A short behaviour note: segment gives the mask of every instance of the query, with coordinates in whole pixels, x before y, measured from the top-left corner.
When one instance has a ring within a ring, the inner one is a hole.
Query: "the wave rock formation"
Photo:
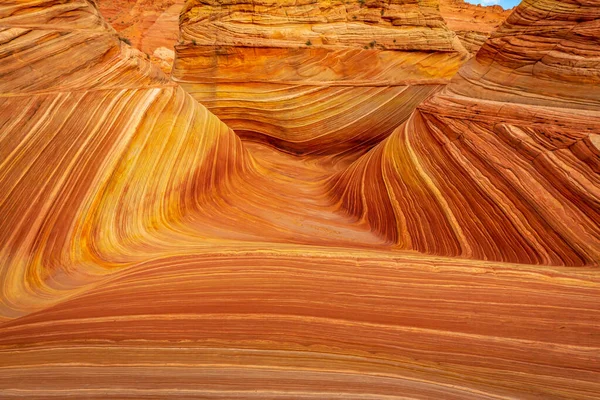
[[[93,0],[0,0],[0,398],[5,399],[464,399],[597,399],[600,395],[600,258],[599,0],[526,0],[444,89],[466,56],[455,35],[444,26],[435,0],[356,1],[189,1],[181,17],[182,40],[172,81],[143,54],[124,43],[101,16]],[[218,120],[198,99],[226,121]]]

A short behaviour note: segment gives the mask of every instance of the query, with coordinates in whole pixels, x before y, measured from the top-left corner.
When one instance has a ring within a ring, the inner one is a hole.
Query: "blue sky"
[[[493,4],[501,5],[504,9],[509,9],[517,5],[522,1],[518,0],[466,0],[467,2],[475,4],[490,5],[495,5]]]

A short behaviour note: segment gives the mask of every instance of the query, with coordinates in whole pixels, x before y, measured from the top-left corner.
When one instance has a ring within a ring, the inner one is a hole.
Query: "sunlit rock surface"
[[[421,105],[414,114],[385,141],[332,180],[334,196],[348,212],[400,247],[434,254],[534,264],[573,265],[597,265],[600,259],[599,196],[600,75],[599,8],[597,2],[561,2],[540,0],[523,3],[445,89]]]
[[[440,0],[440,10],[441,14],[449,28],[457,34],[463,46],[474,56],[489,37],[508,17],[513,10],[505,10],[501,7],[497,5],[485,6],[471,4],[463,0]]]
[[[597,54],[598,2],[577,3],[528,1],[444,90],[419,107],[392,136],[351,165],[347,148],[331,148],[322,156],[296,146],[294,157],[289,149],[239,136],[149,62],[146,55],[123,43],[90,1],[12,1],[0,3],[0,398],[176,399],[596,399],[600,393],[600,279],[598,272],[598,165]],[[555,43],[534,54],[535,44]]]
[[[175,222],[194,208],[201,198],[229,180],[243,167],[244,151],[239,140],[231,130],[171,81],[140,52],[124,44],[102,19],[94,4],[86,1],[66,2],[4,2],[0,8],[2,55],[0,66],[1,117],[0,198],[2,221],[0,261],[1,265],[0,314],[6,317],[18,316],[55,301],[75,288],[139,257],[138,250],[127,256],[129,246],[144,248],[155,232]],[[183,202],[187,196],[194,202]]]
[[[179,14],[185,4],[185,0],[96,0],[100,11],[122,38],[127,40],[135,47],[149,55],[152,61],[168,74],[171,72],[174,56],[173,50],[178,41],[179,31]]]
[[[405,120],[419,103],[447,83],[467,57],[467,53],[453,32],[447,28],[440,14],[438,1],[347,2],[339,1],[320,1],[275,3],[270,1],[189,1],[181,17],[181,37],[183,44],[177,46],[173,78],[231,127],[243,138],[271,145],[291,153],[328,155],[363,152],[383,139]]]

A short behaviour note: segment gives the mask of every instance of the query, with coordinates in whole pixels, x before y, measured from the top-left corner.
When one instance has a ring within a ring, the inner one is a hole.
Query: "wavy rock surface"
[[[597,265],[600,258],[600,145],[600,79],[599,2],[562,2],[539,0],[523,3],[471,61],[464,66],[450,85],[419,107],[409,120],[383,143],[331,181],[335,196],[349,213],[366,222],[390,241],[403,248],[438,254],[536,264]]]
[[[234,132],[167,78],[140,53],[119,41],[116,32],[103,22],[93,1],[16,1],[0,2],[0,221],[0,399],[86,398],[91,399],[139,398],[284,399],[430,399],[595,399],[600,392],[600,278],[596,268],[549,267],[433,256],[390,248],[391,237],[375,225],[355,224],[356,214],[342,215],[330,192],[332,171],[346,169],[330,157],[295,157],[268,146],[241,142]],[[526,163],[513,151],[493,159],[497,166],[510,156],[505,175],[520,174],[523,186],[537,191],[541,186],[521,170],[539,168],[559,196],[548,198],[535,191],[539,211],[562,209],[578,219],[585,210],[596,225],[594,195],[599,185],[584,182],[597,177],[596,137],[565,127],[569,117],[585,115],[591,128],[597,115],[591,101],[562,100],[552,91],[546,97],[573,105],[570,109],[522,103],[510,105],[485,98],[491,91],[477,90],[478,98],[457,95],[476,68],[473,63],[451,87],[420,108],[401,130],[426,118],[428,108],[440,112],[413,147],[387,145],[404,140],[397,133],[338,177],[357,171],[346,187],[370,202],[364,220],[373,221],[374,211],[394,225],[400,200],[417,216],[431,205],[429,191],[433,180],[410,181],[405,174],[392,175],[396,185],[411,185],[413,199],[388,197],[393,209],[386,208],[378,166],[439,168],[448,172],[445,181],[459,188],[437,194],[466,213],[475,210],[472,202],[450,196],[471,193],[453,175],[460,171],[440,146],[434,147],[428,139],[434,132],[441,141],[451,121],[459,135],[489,123],[492,105],[499,120],[521,141],[513,146],[538,161]],[[561,238],[544,237],[563,230],[537,232],[563,263],[578,263]],[[473,152],[490,153],[504,149],[485,142],[492,133],[483,129],[465,133]],[[484,227],[508,237],[506,221],[497,213],[481,230],[481,243],[488,243]],[[520,242],[499,241],[501,260],[510,260],[512,247],[521,263]],[[539,146],[559,146],[550,161],[573,168],[552,168]],[[553,131],[524,131],[539,120],[549,123],[551,114]],[[492,194],[502,189],[521,208],[521,199],[495,179]],[[592,40],[573,30],[580,46],[565,42],[565,49],[574,50]],[[442,218],[422,220],[422,232],[433,231]],[[584,224],[571,237],[574,242],[589,240]],[[511,64],[499,57],[491,57],[490,71]],[[483,246],[468,256],[493,258]],[[380,164],[372,162],[383,147],[388,149]],[[439,243],[446,243],[447,234],[439,229]],[[464,224],[464,234],[480,234]],[[560,173],[570,174],[572,181],[561,179]]]
[[[3,2],[0,8],[0,30],[2,38],[0,97],[1,120],[0,209],[4,228],[0,234],[0,277],[0,312],[4,317],[17,316],[58,300],[84,283],[101,277],[112,267],[128,263],[122,252],[129,246],[138,245],[142,237],[177,220],[195,205],[181,203],[181,197],[201,191],[210,191],[244,167],[244,150],[233,132],[147,61],[144,55],[119,41],[117,34],[103,22],[93,2]],[[233,174],[219,180],[217,171],[225,168]],[[121,254],[116,260],[111,253]]]
[[[176,59],[173,71],[174,79],[245,139],[266,143],[292,153],[329,155],[361,152],[382,140],[404,121],[421,101],[441,88],[455,73],[467,55],[453,32],[448,29],[439,13],[437,1],[348,2],[315,0],[298,5],[294,2],[274,3],[270,1],[190,1],[182,14],[181,38],[185,43],[176,47]]]
[[[267,241],[327,245],[375,245],[383,241],[366,230],[353,226],[328,205],[325,191],[326,169],[318,162],[292,163],[289,156],[266,149],[252,149],[261,159],[256,161],[232,131],[148,61],[143,54],[119,41],[117,34],[102,21],[94,4],[82,1],[63,4],[46,3],[42,13],[52,24],[32,27],[41,18],[38,12],[24,19],[32,4],[18,2],[0,9],[4,51],[0,72],[5,78],[0,85],[2,109],[1,213],[6,228],[0,235],[3,284],[0,290],[0,315],[11,318],[37,310],[78,291],[83,283],[94,282],[112,271],[154,257],[162,257],[185,248],[204,248],[228,241]],[[13,23],[14,14],[20,19]]]
[[[499,28],[512,12],[512,10],[504,10],[501,6],[495,5],[490,6],[474,5],[462,0],[440,0],[440,12],[449,28],[457,34],[462,44],[471,54],[475,55],[494,31]]]
[[[600,391],[600,365],[598,335],[600,282],[595,272],[546,270],[533,267],[345,250],[307,248],[291,250],[249,250],[238,247],[235,251],[194,253],[152,260],[119,274],[79,296],[48,309],[5,324],[0,328],[0,393],[7,399],[22,396],[32,399],[55,397],[117,398],[302,399],[326,398],[365,399],[443,398],[448,399],[594,399]]]

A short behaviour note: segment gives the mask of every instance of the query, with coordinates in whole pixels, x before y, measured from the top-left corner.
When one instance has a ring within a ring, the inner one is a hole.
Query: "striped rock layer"
[[[472,60],[463,67],[450,85],[420,106],[414,114],[385,141],[331,181],[334,198],[350,213],[400,247],[429,253],[534,264],[597,265],[600,257],[600,81],[599,2],[537,0],[523,2]]]
[[[349,2],[312,0],[300,4],[296,2],[248,1],[198,1],[189,1],[181,16],[181,45],[176,46],[176,57],[172,78],[231,127],[243,138],[267,144],[291,153],[326,155],[361,152],[379,142],[404,121],[421,101],[441,88],[456,72],[468,55],[453,32],[447,28],[440,14],[438,1],[409,0]]]
[[[500,140],[486,144],[493,132],[485,130],[494,106],[508,137],[518,133],[519,143],[512,146],[535,160],[524,164],[516,150],[494,158],[494,174],[482,167],[478,182],[492,193],[502,191],[520,207],[527,203],[498,178],[501,170],[509,177],[519,173],[524,187],[559,192],[554,198],[535,191],[539,213],[561,209],[546,217],[554,224],[597,211],[589,202],[598,188],[585,182],[598,176],[589,172],[598,158],[595,136],[579,137],[596,119],[593,102],[546,93],[556,104],[569,103],[570,109],[520,102],[513,105],[485,98],[491,91],[480,90],[470,98],[456,93],[475,68],[475,60],[449,88],[422,106],[396,133],[337,178],[339,183],[354,169],[356,178],[347,182],[347,192],[358,191],[368,202],[363,223],[356,224],[356,213],[341,213],[330,176],[344,166],[328,157],[295,157],[272,147],[241,141],[234,132],[150,63],[145,55],[120,42],[91,1],[0,1],[0,288],[0,399],[162,399],[166,398],[255,399],[432,399],[596,399],[600,393],[600,278],[596,268],[571,268],[578,263],[559,229],[532,232],[563,237],[543,239],[557,256],[547,262],[571,267],[527,265],[518,243],[493,237],[502,249],[497,262],[438,256],[398,250],[392,235],[372,217],[375,211],[392,224],[399,224],[398,203],[403,200],[415,215],[431,206],[430,189],[451,205],[459,204],[477,220],[474,203],[451,195],[466,197],[473,181],[466,174],[459,185],[455,177],[463,164],[431,164],[453,161],[427,139],[435,134],[442,141],[451,121],[456,131],[455,146],[465,134],[473,152],[485,152],[490,163]],[[404,173],[389,174],[395,185],[412,184],[411,192],[402,192],[385,207],[390,192],[380,190],[381,165],[402,170],[427,148],[433,152],[419,159],[420,168],[444,168],[455,191],[435,190],[431,179],[410,181]],[[588,223],[572,234],[572,242],[596,244]],[[578,42],[564,42],[571,64],[587,40],[577,33]],[[488,258],[485,231],[481,229],[481,246],[465,256]],[[407,140],[398,134],[421,123],[423,137]],[[422,220],[422,232],[434,231],[440,219]],[[566,129],[568,119],[582,115],[588,123]],[[499,213],[486,228],[509,227]],[[511,63],[491,56],[490,72]],[[522,173],[526,166],[540,171],[537,176]],[[531,179],[546,174],[547,186]],[[437,230],[440,243],[447,243],[445,231]],[[464,235],[479,233],[462,224]],[[587,16],[600,8],[597,4],[585,10]],[[451,255],[451,248],[431,252]],[[552,56],[545,65],[560,65]],[[557,146],[545,153],[539,146]]]
[[[127,248],[143,245],[159,229],[174,223],[198,205],[184,198],[199,199],[244,168],[244,151],[239,140],[231,130],[171,81],[140,52],[124,45],[113,30],[104,23],[94,4],[84,0],[68,2],[2,2],[0,8],[1,44],[0,118],[0,210],[3,228],[0,234],[0,314],[6,317],[21,315],[59,298],[70,290],[105,274],[107,269],[128,262]],[[226,178],[218,171],[229,170]]]
[[[137,398],[230,399],[410,399],[595,399],[600,392],[599,315],[600,283],[596,271],[552,270],[544,268],[363,251],[307,248],[291,250],[279,248],[249,250],[237,247],[237,251],[193,253],[150,260],[122,272],[71,299],[41,311],[3,324],[0,328],[0,393],[4,399],[88,398],[93,399]]]

